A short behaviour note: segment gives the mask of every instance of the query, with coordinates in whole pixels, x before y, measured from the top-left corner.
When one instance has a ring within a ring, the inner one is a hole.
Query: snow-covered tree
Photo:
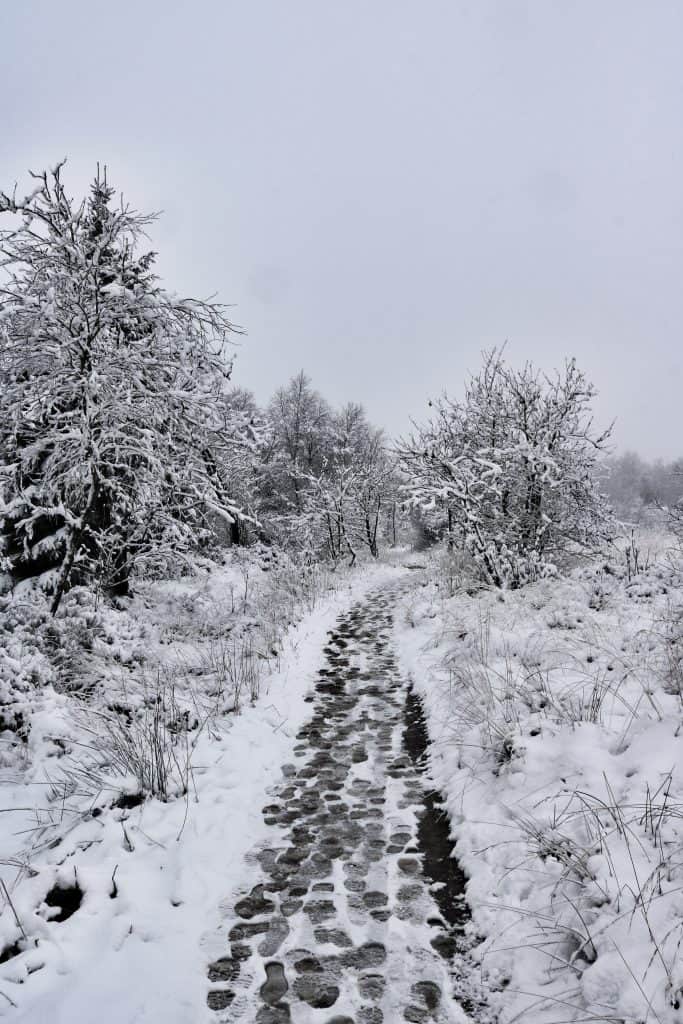
[[[267,446],[268,434],[264,416],[258,407],[252,393],[242,387],[233,387],[218,399],[215,411],[221,428],[215,432],[209,451],[215,474],[224,495],[228,496],[232,511],[232,522],[228,523],[228,535],[231,545],[248,543],[252,530],[258,530],[262,501],[260,491],[264,453]]]
[[[323,552],[335,561],[347,556],[354,560],[359,549],[365,547],[377,557],[382,529],[393,510],[398,491],[394,462],[389,457],[381,432],[370,424],[362,407],[352,402],[335,411],[313,386],[309,378],[301,371],[273,396],[266,411],[267,440],[264,445],[264,462],[261,472],[261,503],[265,527],[270,527],[287,546],[316,559]]]
[[[309,378],[301,371],[275,393],[265,411],[259,486],[259,497],[264,529],[279,543],[309,561],[317,558],[321,542],[307,506],[307,491],[311,485],[307,477],[319,472],[329,446],[329,425],[332,414],[330,406],[314,388]]]
[[[61,164],[51,172],[34,175],[35,189],[24,198],[0,193],[0,211],[10,223],[0,234],[0,261],[5,274],[0,281],[0,532],[4,565],[16,579],[51,569],[47,582],[56,612],[65,589],[75,581],[93,581],[117,593],[125,592],[131,573],[193,547],[216,515],[232,523],[239,510],[220,475],[220,462],[235,433],[224,398],[231,370],[226,348],[232,327],[219,305],[169,295],[153,272],[154,255],[137,247],[152,217],[138,214],[122,203],[99,171],[88,198],[76,203],[64,189]]]
[[[335,560],[348,555],[354,563],[358,547],[366,547],[375,558],[379,552],[379,529],[382,512],[389,511],[389,497],[394,498],[395,484],[394,466],[387,453],[382,433],[369,423],[362,406],[350,402],[331,418],[327,451],[317,471],[306,473],[306,498],[308,511],[322,523],[326,546],[329,554]]]
[[[486,579],[497,586],[517,585],[548,569],[572,548],[592,546],[609,532],[611,524],[608,506],[596,485],[597,461],[611,431],[595,431],[590,410],[595,391],[573,360],[550,377],[528,364],[518,371],[507,365],[499,351],[486,354],[482,370],[469,380],[462,402],[444,397],[434,404],[435,417],[400,446],[402,463],[408,477],[412,502],[425,509],[440,510],[443,526],[451,531],[451,543],[458,541],[474,556]]]
[[[327,402],[313,387],[311,380],[301,371],[277,391],[269,403],[267,417],[270,429],[270,445],[266,457],[269,468],[270,489],[274,508],[289,512],[302,513],[304,504],[305,476],[320,471],[329,443],[329,429],[332,412]]]

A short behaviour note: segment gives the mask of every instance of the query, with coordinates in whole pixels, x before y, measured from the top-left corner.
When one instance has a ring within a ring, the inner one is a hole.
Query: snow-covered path
[[[362,600],[341,618],[325,649],[326,661],[311,697],[313,716],[298,734],[294,762],[283,766],[281,779],[262,808],[270,839],[253,851],[243,874],[249,882],[226,909],[227,954],[208,965],[209,1003],[217,1021],[271,1024],[292,1020],[296,1024],[392,1024],[396,1021],[458,1022],[468,1019],[455,999],[447,962],[452,939],[435,901],[433,880],[425,875],[418,834],[428,780],[406,747],[404,714],[407,687],[399,675],[391,646],[391,611],[392,587]]]

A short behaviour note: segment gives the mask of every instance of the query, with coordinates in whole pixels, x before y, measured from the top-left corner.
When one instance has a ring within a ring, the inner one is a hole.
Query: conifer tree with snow
[[[520,371],[508,365],[499,351],[486,353],[482,369],[468,381],[464,398],[458,401],[445,396],[434,403],[435,416],[400,445],[401,462],[409,481],[408,487],[413,505],[441,516],[442,529],[450,531],[450,544],[458,543],[473,556],[485,580],[498,587],[517,586],[550,571],[571,553],[591,548],[611,535],[613,522],[609,507],[597,484],[600,457],[612,430],[596,431],[590,410],[596,391],[572,359],[554,375],[545,375],[528,362]]]
[[[228,343],[232,327],[219,304],[175,297],[164,289],[153,270],[154,255],[139,248],[152,217],[136,213],[122,202],[99,170],[88,197],[75,202],[65,190],[62,165],[32,177],[36,186],[25,198],[0,192],[0,213],[7,224],[0,232],[0,258],[4,274],[0,287],[0,559],[13,580],[40,575],[56,612],[65,591],[76,582],[96,585],[116,594],[125,594],[133,572],[157,567],[200,544],[216,515],[231,524],[240,512],[221,472],[225,452],[246,441],[223,399],[229,387]]]

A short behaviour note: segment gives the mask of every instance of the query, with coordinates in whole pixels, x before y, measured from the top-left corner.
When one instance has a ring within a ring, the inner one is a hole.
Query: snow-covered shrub
[[[437,556],[431,560],[430,565],[431,574],[438,586],[443,587],[447,594],[452,597],[466,586],[472,577],[472,560],[464,550],[447,544],[437,548]]]
[[[472,554],[484,580],[498,587],[517,587],[555,573],[557,564],[611,536],[613,525],[607,505],[597,487],[597,457],[609,435],[609,430],[600,434],[593,429],[590,407],[596,391],[572,361],[552,377],[544,376],[529,363],[520,371],[509,368],[498,351],[485,356],[483,369],[469,380],[462,402],[443,397],[434,404],[435,417],[399,447],[412,502],[424,510],[441,510],[443,531]]]
[[[322,597],[334,588],[334,578],[332,572],[324,563],[311,563],[282,558],[276,569],[269,578],[264,590],[268,592],[270,604],[284,608],[286,617],[290,622],[295,610],[299,606],[310,612],[314,610]]]
[[[651,636],[656,642],[652,664],[653,669],[661,680],[663,688],[667,694],[676,695],[683,701],[683,592],[675,592],[669,596],[660,616],[654,622]]]
[[[610,595],[613,589],[609,584],[603,572],[601,570],[599,574],[591,585],[588,597],[588,603],[590,608],[595,611],[602,611],[608,606]]]
[[[586,620],[587,615],[585,607],[577,600],[567,600],[563,602],[556,601],[547,609],[546,623],[550,629],[577,630]]]
[[[57,682],[58,671],[50,650],[49,637],[50,615],[44,601],[17,600],[11,597],[0,598],[0,735],[6,734],[10,747],[15,739],[26,741],[30,730],[31,715],[37,692],[43,687]]]
[[[108,707],[84,709],[81,715],[83,727],[91,739],[87,751],[71,759],[66,771],[76,777],[95,793],[102,790],[132,790],[140,795],[156,797],[163,801],[188,792],[192,752],[201,724],[189,707],[178,699],[175,680],[159,672],[154,679],[144,679],[144,686],[139,696],[126,704],[110,703]]]
[[[683,941],[683,910],[678,899],[680,876],[677,835],[682,806],[671,798],[672,778],[668,773],[653,793],[646,785],[638,798],[620,799],[606,779],[601,791],[580,791],[562,799],[559,793],[544,816],[517,818],[517,824],[539,862],[539,901],[533,916],[539,933],[529,940],[546,959],[549,978],[563,966],[575,977],[578,988],[572,1007],[579,1016],[582,1007],[601,1006],[628,1021],[647,1020],[650,1010],[655,1021],[677,1021],[681,1002],[680,952]]]
[[[219,707],[224,711],[239,712],[245,699],[252,703],[258,698],[264,669],[265,656],[260,656],[251,637],[213,642],[203,656],[201,663],[201,672],[212,681],[211,695],[215,698]]]

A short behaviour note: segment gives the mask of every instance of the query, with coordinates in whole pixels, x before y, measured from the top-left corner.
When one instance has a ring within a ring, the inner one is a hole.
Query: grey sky
[[[246,327],[234,381],[253,389],[261,401],[302,366],[331,401],[362,400],[374,420],[396,433],[424,414],[428,396],[460,389],[466,370],[477,368],[480,349],[508,341],[512,361],[531,359],[550,368],[571,353],[600,388],[599,417],[618,419],[616,441],[650,456],[683,455],[683,121],[683,4],[678,0],[469,0],[222,0],[122,0],[104,5],[85,0],[3,2],[0,7],[1,183],[6,186],[67,154],[74,192],[84,187],[99,158],[136,208],[165,210],[153,234],[163,275],[172,287],[235,303],[234,319]]]

